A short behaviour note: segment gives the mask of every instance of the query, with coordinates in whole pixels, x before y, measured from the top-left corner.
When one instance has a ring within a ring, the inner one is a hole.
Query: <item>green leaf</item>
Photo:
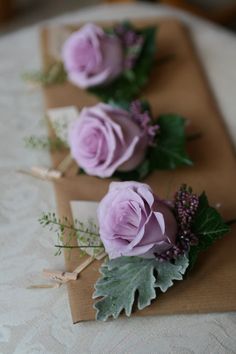
[[[126,172],[116,171],[113,175],[112,177],[120,179],[122,181],[133,181],[131,180],[139,181],[143,180],[150,172],[150,162],[148,159],[144,159],[144,161],[134,170]]]
[[[118,102],[112,99],[109,99],[108,104],[116,108],[119,108],[125,110],[129,112],[131,111],[131,106],[132,102],[125,100],[125,99],[121,101],[121,100]],[[150,103],[147,100],[143,99],[138,99],[138,100],[141,104],[142,113],[143,112],[148,112],[151,117],[152,115]]]
[[[230,231],[230,227],[225,223],[221,216],[216,209],[210,206],[207,197],[205,193],[202,193],[199,199],[199,206],[192,227],[193,232],[199,237],[199,241],[198,245],[191,247],[189,252],[190,268],[191,270],[195,263],[200,252],[206,250],[217,240]]]
[[[128,172],[122,172],[116,171],[113,177],[119,178],[121,180],[135,180],[139,181],[142,180],[152,172],[157,169],[174,169],[179,166],[185,165],[190,166],[193,164],[187,155],[185,147],[186,143],[185,126],[185,120],[183,117],[173,114],[169,114],[167,115],[163,115],[158,118],[157,123],[160,128],[160,132],[157,136],[157,140],[156,145],[149,148],[145,158],[136,169]],[[145,110],[150,110],[150,107],[147,102],[143,101],[142,103]]]
[[[156,43],[155,39],[156,33],[156,27],[149,27],[139,31],[145,38],[143,47],[135,66],[132,71],[124,72],[121,76],[114,80],[108,85],[100,86],[89,88],[89,92],[90,92],[100,97],[103,101],[108,102],[111,98],[115,101],[119,101],[130,100],[139,94],[141,88],[147,83],[150,70],[154,62],[156,51]]]
[[[107,103],[111,106],[115,108],[122,109],[126,111],[129,111],[130,109],[130,101],[124,100],[121,101],[121,99],[119,102],[112,100],[114,99],[109,99]]]
[[[101,270],[102,276],[95,285],[95,292],[93,298],[103,297],[95,303],[94,307],[97,311],[96,315],[96,319],[105,321],[108,317],[112,316],[116,319],[124,309],[126,315],[130,317],[136,294],[137,296],[137,305],[140,310],[150,305],[151,301],[157,297],[156,287],[164,292],[173,285],[173,280],[182,280],[185,272],[188,266],[188,260],[186,256],[181,256],[176,260],[175,264],[168,262],[161,263],[154,259],[146,259],[139,257],[121,257],[107,262],[102,265]]]
[[[159,169],[174,169],[179,166],[185,165],[190,166],[193,164],[187,154],[186,149],[185,121],[184,118],[175,114],[169,114],[165,115],[161,115],[158,119],[157,122],[160,128],[160,133],[157,137],[157,143],[155,147],[150,150],[150,154],[151,166],[152,170]]]

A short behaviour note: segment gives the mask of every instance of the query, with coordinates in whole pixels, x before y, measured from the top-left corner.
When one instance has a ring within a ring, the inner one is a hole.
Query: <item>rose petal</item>
[[[124,54],[122,44],[118,37],[108,35],[99,27],[93,24],[87,24],[77,31],[71,34],[71,35],[65,42],[62,49],[62,59],[70,81],[81,88],[85,88],[109,82],[121,74],[124,68]]]

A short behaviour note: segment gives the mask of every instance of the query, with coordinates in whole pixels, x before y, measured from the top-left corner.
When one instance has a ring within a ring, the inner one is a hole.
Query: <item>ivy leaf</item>
[[[102,86],[98,86],[94,87],[88,89],[88,91],[98,96],[105,102],[108,102],[111,98],[115,101],[122,101],[126,100],[128,101],[137,96],[142,86],[143,86],[147,83],[150,70],[154,61],[156,49],[156,43],[155,39],[156,33],[156,27],[149,27],[137,32],[144,36],[144,44],[142,50],[138,59],[134,67],[131,72],[125,72],[115,80],[113,80],[110,84]]]
[[[190,270],[195,263],[200,252],[206,250],[217,240],[230,231],[230,227],[225,223],[221,216],[216,209],[210,206],[207,197],[205,193],[202,193],[199,198],[199,206],[192,227],[193,232],[199,237],[199,241],[198,245],[190,247],[190,253],[189,251]]]
[[[160,169],[175,169],[176,167],[185,165],[189,166],[194,165],[190,159],[187,154],[186,149],[185,120],[184,118],[178,115],[174,114],[169,114],[165,115],[162,115],[158,118],[157,122],[160,128],[160,133],[157,137],[157,143],[155,147],[150,150],[151,170]]]
[[[103,297],[95,303],[94,307],[97,311],[96,315],[96,319],[105,321],[108,317],[112,316],[116,319],[124,309],[126,315],[130,317],[136,294],[137,296],[137,305],[140,310],[150,305],[151,301],[157,297],[156,288],[159,288],[162,292],[166,292],[168,288],[172,286],[174,280],[182,280],[185,272],[188,266],[188,260],[186,256],[181,256],[173,264],[169,262],[159,262],[154,259],[146,259],[139,257],[121,257],[107,262],[102,265],[101,270],[102,276],[95,285],[95,292],[93,298]]]

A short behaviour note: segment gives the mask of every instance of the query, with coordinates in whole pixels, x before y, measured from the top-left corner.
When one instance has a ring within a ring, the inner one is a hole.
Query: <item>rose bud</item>
[[[108,193],[101,201],[98,208],[98,217],[101,239],[108,254],[110,259],[122,256],[141,256],[153,258],[162,253],[172,248],[176,241],[177,229],[177,221],[169,204],[155,196],[149,186],[146,184],[135,182],[114,182],[110,184]]]
[[[78,119],[71,125],[69,133],[69,143],[72,156],[78,164],[87,174],[100,177],[110,177],[116,170],[123,171],[129,171],[134,169],[141,163],[145,156],[149,141],[148,132],[139,125],[132,117],[131,113],[122,109],[106,104],[100,103],[92,107],[82,109]]]
[[[106,34],[103,29],[93,24],[87,24],[77,31],[71,34],[71,35],[65,42],[62,51],[62,57],[65,69],[68,75],[69,80],[77,86],[84,88],[103,84],[108,82],[119,76],[124,69],[124,53],[121,41],[117,36]]]

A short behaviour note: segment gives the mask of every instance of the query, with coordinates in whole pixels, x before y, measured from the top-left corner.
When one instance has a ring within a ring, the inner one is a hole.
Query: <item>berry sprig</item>
[[[193,233],[192,228],[193,221],[197,211],[199,204],[199,197],[195,194],[193,192],[191,187],[187,187],[187,185],[182,185],[175,195],[174,205],[174,209],[178,225],[178,231],[176,244],[170,249],[164,252],[160,255],[156,254],[156,258],[160,261],[168,261],[176,258],[181,255],[185,254],[189,251],[191,246],[198,244],[199,240],[197,236]]]

